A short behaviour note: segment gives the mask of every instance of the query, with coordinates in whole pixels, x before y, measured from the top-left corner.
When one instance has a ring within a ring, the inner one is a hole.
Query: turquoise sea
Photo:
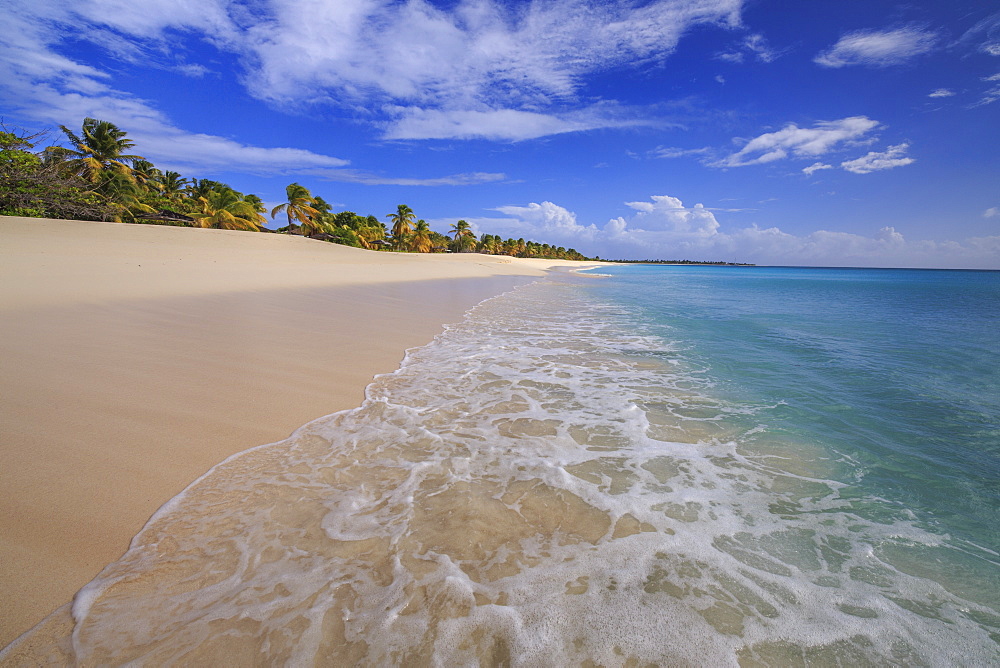
[[[540,281],[483,303],[427,346],[410,351],[399,371],[375,379],[363,406],[307,424],[287,441],[250,450],[219,465],[156,514],[120,562],[110,565],[74,602],[73,652],[86,666],[122,662],[193,664],[244,651],[272,665],[981,666],[1000,664],[1000,272],[729,267],[617,266]]]

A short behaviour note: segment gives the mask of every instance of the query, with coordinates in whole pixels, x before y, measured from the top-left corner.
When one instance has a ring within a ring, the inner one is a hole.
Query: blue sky
[[[548,1],[208,0],[9,0],[0,5],[0,112],[6,124],[33,129],[79,126],[85,116],[116,122],[137,142],[135,150],[162,168],[224,182],[278,204],[288,183],[296,180],[341,209],[384,217],[404,202],[441,232],[463,217],[480,231],[553,243],[609,258],[687,258],[779,264],[1000,268],[1000,11],[994,2],[791,0]]]

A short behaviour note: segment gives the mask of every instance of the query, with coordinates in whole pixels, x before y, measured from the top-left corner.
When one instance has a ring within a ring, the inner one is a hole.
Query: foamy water
[[[777,405],[719,398],[712,369],[686,353],[684,345],[647,329],[632,310],[571,283],[542,282],[482,304],[430,345],[410,352],[399,372],[375,379],[363,406],[307,424],[287,441],[250,450],[219,465],[158,513],[121,560],[110,566],[75,599],[73,648],[81,665],[251,664],[290,665],[795,665],[987,665],[998,660],[1000,617],[991,584],[997,557],[952,542],[891,502],[852,486],[864,467],[833,447],[773,431],[763,420]]]

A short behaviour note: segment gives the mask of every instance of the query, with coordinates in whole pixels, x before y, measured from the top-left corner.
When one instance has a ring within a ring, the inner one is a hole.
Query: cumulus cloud
[[[599,230],[593,225],[586,226],[578,224],[576,214],[560,206],[548,201],[540,203],[531,203],[526,206],[520,206],[508,205],[495,208],[495,210],[511,217],[528,229],[560,239],[594,240]]]
[[[676,235],[700,237],[709,237],[717,233],[719,224],[712,212],[699,203],[687,209],[677,197],[653,195],[650,202],[626,202],[625,204],[636,211],[632,223],[644,229],[670,233]]]
[[[551,243],[573,247],[587,254],[610,258],[639,259],[643,258],[740,261],[761,264],[788,264],[830,266],[863,266],[1000,268],[1000,236],[979,237],[958,241],[910,241],[893,226],[882,226],[869,236],[821,230],[801,235],[792,234],[775,227],[763,228],[756,225],[725,230],[711,209],[698,204],[688,208],[677,196],[657,195],[646,201],[624,203],[633,213],[611,219],[603,227],[581,224],[574,213],[552,202],[496,208],[508,218],[479,219],[482,229],[505,230],[502,235],[544,238]]]
[[[864,116],[856,116],[833,121],[820,121],[812,128],[801,128],[791,122],[779,131],[763,134],[748,141],[741,149],[715,164],[724,167],[735,167],[767,163],[793,156],[798,157],[816,157],[831,151],[845,143],[859,140],[879,126],[879,123]]]
[[[885,67],[904,63],[920,55],[930,52],[937,45],[938,37],[935,32],[914,26],[888,30],[876,30],[851,32],[841,37],[834,46],[816,56],[814,62],[825,67],[836,68],[854,65]]]
[[[928,97],[935,98],[940,98],[951,97],[955,95],[955,92],[949,89],[939,88],[930,93]]]
[[[991,218],[1000,216],[1000,207],[992,207],[983,212],[983,218]]]
[[[877,152],[873,151],[857,159],[842,162],[841,166],[847,171],[858,174],[864,174],[912,164],[915,160],[905,156],[909,146],[906,142],[898,145],[890,146],[885,152]]]

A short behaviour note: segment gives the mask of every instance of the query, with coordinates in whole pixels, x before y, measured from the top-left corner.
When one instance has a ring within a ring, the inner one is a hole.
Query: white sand
[[[467,255],[418,255],[365,251],[297,237],[199,229],[0,217],[0,531],[0,648],[68,600],[106,564],[120,556],[151,513],[218,461],[245,448],[282,439],[310,419],[358,405],[372,376],[396,369],[406,348],[421,345],[477,302],[540,276],[553,266],[582,266],[578,263]]]

